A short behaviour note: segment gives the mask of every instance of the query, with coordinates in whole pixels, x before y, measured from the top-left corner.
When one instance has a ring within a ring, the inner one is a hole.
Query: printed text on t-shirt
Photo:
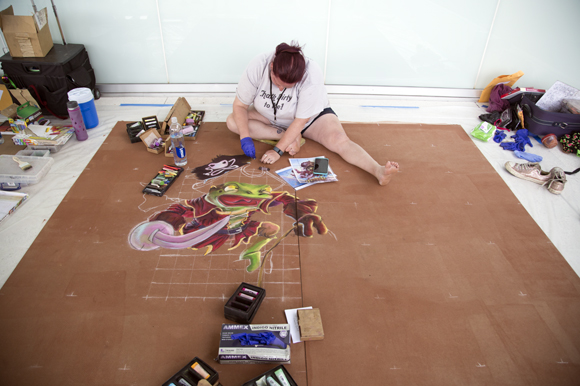
[[[268,108],[272,108],[271,103],[272,99],[276,100],[276,94],[270,94],[265,91],[266,90],[261,90],[260,97],[265,100],[264,107]],[[281,104],[277,103],[281,101],[290,102],[292,98],[292,96],[290,95],[282,95],[282,96],[277,102],[276,108],[279,110],[282,110],[284,106],[284,103]]]

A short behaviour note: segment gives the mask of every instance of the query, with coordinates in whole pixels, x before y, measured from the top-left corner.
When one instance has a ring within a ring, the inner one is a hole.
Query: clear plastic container
[[[53,157],[16,156],[21,161],[31,163],[32,168],[28,170],[23,170],[20,168],[18,163],[13,160],[14,155],[0,155],[0,183],[19,183],[22,185],[30,185],[38,183],[49,171],[54,161]]]
[[[24,149],[26,150],[21,150],[16,153],[16,157],[24,156],[41,157],[45,157],[50,156],[50,150],[32,150]]]
[[[63,148],[65,144],[62,144],[58,145],[28,145],[26,149],[27,150],[48,150],[52,153],[54,153],[58,152]]]

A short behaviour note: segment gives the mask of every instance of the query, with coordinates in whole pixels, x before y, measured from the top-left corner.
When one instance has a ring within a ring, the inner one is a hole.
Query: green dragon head
[[[205,196],[207,201],[225,211],[233,212],[253,210],[257,210],[264,201],[271,198],[272,188],[268,185],[257,185],[238,182],[227,182],[221,185],[211,187],[209,193]]]

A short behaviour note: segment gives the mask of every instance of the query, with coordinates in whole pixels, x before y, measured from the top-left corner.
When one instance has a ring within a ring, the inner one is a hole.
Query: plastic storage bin
[[[30,156],[35,157],[46,157],[50,156],[50,150],[32,150],[26,149],[17,152],[16,155],[18,157]]]
[[[55,159],[50,157],[16,156],[21,161],[30,163],[33,167],[28,170],[22,170],[19,166],[19,164],[12,159],[13,155],[0,155],[0,183],[10,183],[21,184],[22,186],[36,184],[48,173]]]
[[[28,145],[26,149],[24,150],[47,150],[53,153],[59,152],[64,146],[66,144],[62,144],[60,145]]]

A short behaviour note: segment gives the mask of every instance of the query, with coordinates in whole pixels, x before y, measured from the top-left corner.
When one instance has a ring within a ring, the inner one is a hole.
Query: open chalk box
[[[143,140],[137,135],[139,134],[143,131],[144,131],[145,126],[144,128],[142,121],[139,121],[135,122],[131,122],[126,124],[126,129],[131,143],[141,142]]]
[[[245,383],[241,386],[260,386],[264,385],[269,386],[269,385],[292,386],[297,386],[297,384],[282,364],[276,367]],[[269,377],[271,380],[267,381]]]
[[[219,374],[202,360],[197,357],[195,358],[163,384],[163,386],[197,386],[198,382],[203,379],[207,380],[210,384],[214,385],[218,383]]]
[[[243,282],[242,283],[228,300],[224,307],[224,315],[226,319],[239,323],[246,324],[251,323],[256,313],[264,298],[266,293],[265,289]]]

